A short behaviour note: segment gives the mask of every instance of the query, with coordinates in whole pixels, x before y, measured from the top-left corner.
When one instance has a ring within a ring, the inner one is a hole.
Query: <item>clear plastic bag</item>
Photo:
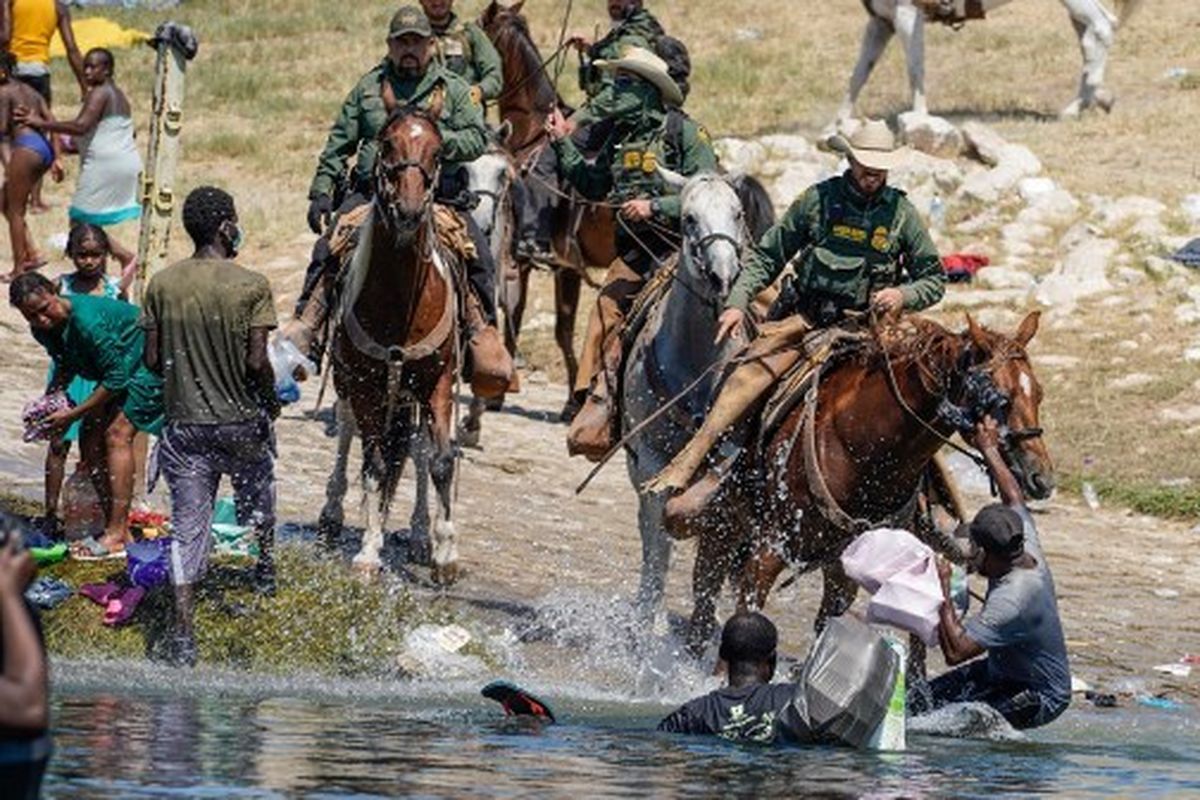
[[[309,359],[303,355],[292,341],[281,336],[275,336],[268,345],[268,356],[274,373],[276,395],[281,404],[287,405],[300,400],[300,388],[295,376],[297,370],[303,370],[308,376],[317,373],[317,366]]]

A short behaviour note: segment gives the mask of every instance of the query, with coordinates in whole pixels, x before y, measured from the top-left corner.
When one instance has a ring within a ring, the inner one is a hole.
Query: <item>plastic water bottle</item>
[[[966,614],[969,609],[970,597],[966,570],[955,563],[952,567],[950,583],[951,591],[951,600],[957,614],[960,618]]]
[[[945,219],[945,204],[940,195],[935,194],[930,202],[929,211],[930,222],[933,227],[940,228],[943,226]]]
[[[1082,486],[1082,494],[1085,502],[1089,508],[1094,511],[1100,509],[1100,501],[1099,496],[1094,486],[1089,482],[1084,482]]]

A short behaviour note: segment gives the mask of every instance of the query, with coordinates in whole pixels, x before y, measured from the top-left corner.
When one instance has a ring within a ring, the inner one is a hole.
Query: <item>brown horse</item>
[[[522,1],[506,6],[493,1],[482,12],[479,23],[492,41],[502,58],[505,87],[498,100],[501,119],[512,128],[506,144],[520,170],[525,173],[548,144],[543,125],[550,110],[564,104],[558,94],[521,13]],[[559,204],[555,216],[553,244],[558,263],[553,270],[555,293],[555,337],[564,359],[570,388],[575,385],[578,367],[574,344],[574,333],[582,283],[588,268],[606,268],[616,257],[615,243],[616,223],[612,209],[606,205],[588,203],[579,199]],[[507,346],[514,355],[528,293],[528,282],[532,263],[521,263],[515,275],[505,276],[501,298],[508,320],[505,333]],[[569,397],[563,415],[573,415],[574,407]]]
[[[1011,337],[984,329],[968,316],[968,330],[957,334],[919,316],[879,327],[868,341],[831,362],[818,378],[805,403],[800,403],[761,444],[760,477],[734,488],[733,514],[701,533],[694,574],[695,607],[690,635],[692,647],[700,647],[715,628],[714,599],[747,545],[751,555],[742,574],[741,606],[763,607],[778,576],[789,565],[800,572],[820,566],[824,577],[824,592],[816,623],[819,631],[827,618],[845,612],[858,589],[842,572],[839,556],[855,535],[869,528],[886,525],[928,534],[931,527],[919,523],[918,493],[933,457],[955,431],[954,413],[962,419],[989,413],[1002,418],[1005,458],[1030,497],[1045,498],[1053,488],[1052,465],[1037,424],[1042,393],[1024,348],[1038,330],[1039,312],[1029,314]]]
[[[454,459],[451,437],[456,368],[457,304],[451,269],[456,268],[452,256],[439,244],[433,222],[433,192],[437,185],[442,141],[436,121],[438,110],[395,109],[381,137],[374,177],[374,203],[364,227],[359,246],[348,268],[332,341],[333,379],[342,406],[348,403],[352,419],[339,413],[339,455],[347,451],[355,422],[362,438],[364,487],[366,498],[366,529],[361,549],[354,559],[354,567],[372,572],[379,569],[384,527],[409,446],[419,428],[426,428],[432,439],[431,473],[441,506],[432,526],[432,575],[436,583],[452,582],[457,574],[457,544],[450,510]],[[341,494],[330,491],[318,528],[324,541],[341,534],[343,482]]]

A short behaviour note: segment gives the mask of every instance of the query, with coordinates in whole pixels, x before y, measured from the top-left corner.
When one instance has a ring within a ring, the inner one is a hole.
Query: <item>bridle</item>
[[[398,197],[395,187],[401,176],[409,170],[415,170],[420,174],[424,190],[421,206],[423,213],[431,206],[441,175],[441,160],[435,157],[435,166],[431,171],[421,162],[409,158],[388,162],[381,152],[375,160],[373,180],[374,186],[375,204],[390,229],[397,230],[405,227],[398,212]],[[436,134],[436,124],[419,113],[396,115],[392,121],[379,135],[380,144],[387,144],[387,133],[398,123],[411,116],[418,116],[432,123]],[[439,151],[441,145],[439,135]]]
[[[699,266],[700,271],[707,276],[711,275],[707,256],[710,246],[717,242],[725,242],[733,247],[736,261],[741,263],[747,233],[743,222],[741,238],[721,231],[711,232],[693,241],[685,234],[682,238],[682,255]],[[701,289],[693,287],[681,271],[676,271],[675,279],[682,287],[706,305],[720,311],[724,298],[718,296],[707,288]]]

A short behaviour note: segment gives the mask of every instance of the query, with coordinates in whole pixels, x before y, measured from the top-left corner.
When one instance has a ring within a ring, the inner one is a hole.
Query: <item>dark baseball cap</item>
[[[423,10],[416,6],[403,6],[393,16],[389,25],[388,38],[392,39],[408,34],[414,34],[427,38],[432,37],[433,33],[431,25]]]
[[[1024,549],[1024,524],[1020,516],[1011,508],[1001,503],[993,503],[982,508],[969,525],[970,537],[975,544],[984,550],[995,555],[1012,558],[1020,555]]]

